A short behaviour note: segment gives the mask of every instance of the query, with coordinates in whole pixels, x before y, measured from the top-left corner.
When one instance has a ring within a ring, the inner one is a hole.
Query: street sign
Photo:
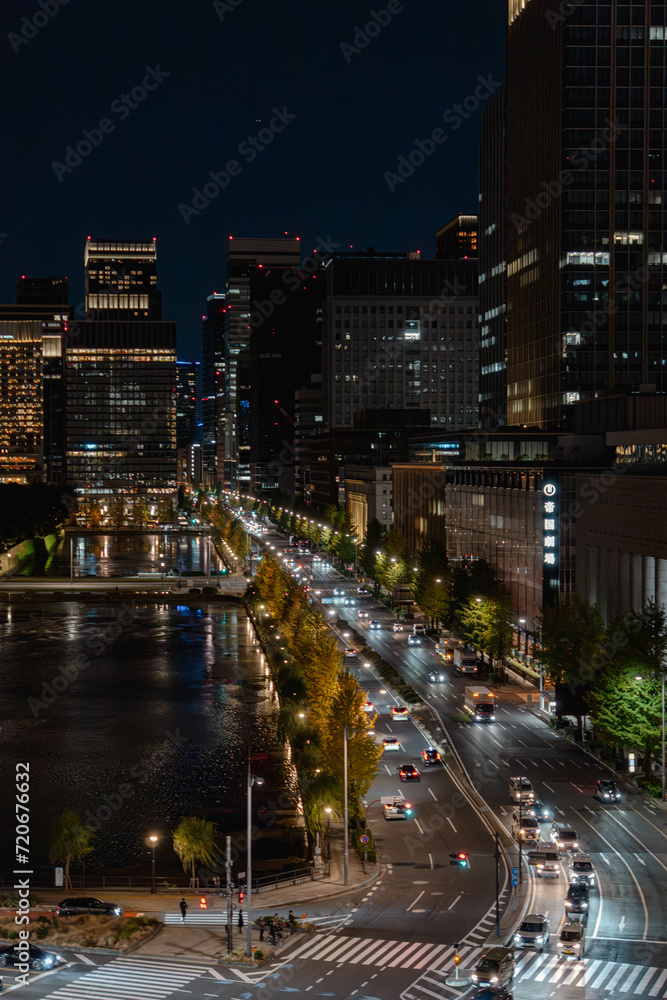
[[[519,883],[519,871],[518,867],[511,867],[511,883],[512,887],[518,887]]]
[[[331,598],[322,598],[321,601],[322,604],[329,604],[333,603],[333,599]]]
[[[55,867],[54,871],[55,873],[55,887],[62,887],[64,880],[64,871],[63,867]]]
[[[242,879],[246,877],[246,872],[244,871],[242,872],[238,872],[237,877],[238,879]]]
[[[369,837],[366,835],[362,835],[360,838],[360,842],[363,844],[367,844],[369,841]]]
[[[384,805],[393,805],[394,803],[394,796],[382,796],[381,799],[381,804]]]

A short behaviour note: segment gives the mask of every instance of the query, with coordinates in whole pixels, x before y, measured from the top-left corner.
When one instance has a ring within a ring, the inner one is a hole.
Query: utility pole
[[[232,950],[232,937],[233,933],[232,920],[232,890],[231,863],[231,836],[226,836],[226,858],[225,862],[226,880],[227,927],[227,954],[231,954]]]
[[[344,884],[346,887],[349,883],[349,866],[348,843],[348,749],[347,745],[348,741],[348,727],[344,726],[344,733],[343,759],[344,767],[344,829],[343,833],[344,837]]]
[[[499,898],[499,876],[500,854],[499,834],[496,830],[495,835],[495,914],[496,936],[500,938],[500,921]]]

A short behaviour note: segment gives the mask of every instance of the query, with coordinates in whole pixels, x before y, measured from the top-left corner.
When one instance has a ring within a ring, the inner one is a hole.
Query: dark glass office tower
[[[202,338],[203,344],[202,367],[202,478],[207,485],[214,486],[222,479],[224,460],[225,356],[225,323],[226,301],[225,295],[215,292],[207,298],[206,312],[202,317]]]
[[[479,242],[480,386],[479,406],[480,426],[490,429],[506,423],[507,237],[506,196],[507,173],[506,110],[505,87],[488,102],[483,111],[479,166],[480,193],[479,198]]]
[[[197,438],[197,428],[199,412],[200,388],[200,362],[176,361],[176,414],[177,448],[185,448],[193,444]]]
[[[443,259],[448,260],[474,258],[478,257],[477,244],[478,217],[474,215],[464,215],[460,214],[436,232],[436,259]]]
[[[507,107],[508,218],[507,383],[508,423],[556,427],[564,421],[575,402],[607,392],[655,386],[659,392],[667,389],[667,300],[665,292],[665,157],[667,3],[663,0],[563,4],[558,0],[509,0]]]

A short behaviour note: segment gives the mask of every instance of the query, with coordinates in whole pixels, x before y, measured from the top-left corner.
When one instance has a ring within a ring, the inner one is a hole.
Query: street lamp
[[[330,822],[332,810],[332,807],[325,807],[325,811],[327,814],[327,854],[329,861],[331,860],[330,837]]]
[[[164,575],[165,565],[164,561],[160,561],[161,573],[161,584],[163,587],[164,583]]]
[[[263,779],[252,774],[249,761],[247,775],[247,859],[246,882],[247,904],[247,956],[252,957],[251,935],[252,917],[251,919],[252,897],[252,789],[255,784],[259,785],[263,784]]]
[[[149,839],[151,843],[152,853],[151,883],[151,893],[156,894],[155,867],[155,852],[157,843],[159,839],[157,835],[150,835]]]

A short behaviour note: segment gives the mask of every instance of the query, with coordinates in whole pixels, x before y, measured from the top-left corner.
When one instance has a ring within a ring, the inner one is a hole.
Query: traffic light
[[[410,803],[405,801],[404,806],[404,811],[406,816],[411,816],[413,811]]]
[[[205,897],[200,897],[200,898],[199,902],[200,908],[205,909],[207,908],[207,898]]]
[[[466,868],[470,866],[469,865],[468,854],[464,852],[458,852],[454,853],[449,854],[450,859],[455,859],[450,861],[450,865],[455,865]]]
[[[244,892],[243,890],[239,890],[239,902],[240,904],[243,903],[244,897]]]

